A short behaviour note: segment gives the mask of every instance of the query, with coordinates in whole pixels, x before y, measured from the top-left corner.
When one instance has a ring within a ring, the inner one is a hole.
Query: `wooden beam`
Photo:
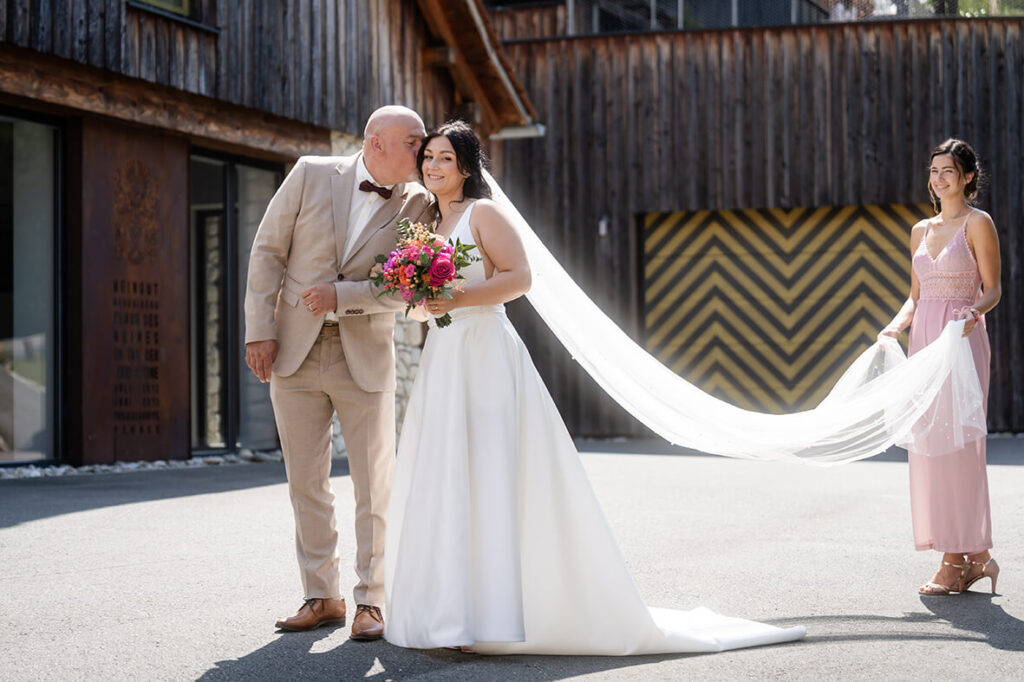
[[[455,52],[454,62],[450,59],[445,63],[459,92],[464,98],[477,102],[481,109],[481,129],[487,135],[509,126],[520,126],[534,122],[536,115],[524,90],[515,77],[502,53],[500,45],[478,0],[418,0],[418,4],[432,34]]]
[[[288,160],[306,154],[330,154],[331,146],[330,130],[142,80],[129,77],[5,44],[0,44],[0,93],[76,112],[104,116],[180,134],[189,138],[193,143],[262,158]]]
[[[424,65],[428,67],[450,67],[454,65],[456,61],[456,49],[450,45],[441,46],[427,47],[423,49],[423,55]]]
[[[446,8],[441,0],[419,0],[420,7],[433,33],[449,46],[456,47],[457,53],[454,63],[448,66],[453,80],[464,97],[479,103],[484,114],[483,119],[485,134],[489,134],[501,127],[498,115],[494,109],[490,96],[484,89],[472,66],[467,62],[459,45],[459,37],[455,35],[446,12]]]

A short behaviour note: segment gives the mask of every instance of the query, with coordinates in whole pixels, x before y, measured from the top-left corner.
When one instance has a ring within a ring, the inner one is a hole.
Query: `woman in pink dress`
[[[969,340],[983,393],[987,402],[989,382],[990,348],[983,315],[993,309],[1001,297],[999,245],[996,229],[988,213],[970,206],[977,193],[981,170],[974,150],[964,141],[949,139],[931,151],[928,188],[937,215],[916,224],[911,233],[912,272],[910,296],[882,334],[894,337],[910,325],[909,351],[912,355],[937,338],[949,320],[966,319],[964,334]],[[943,551],[941,565],[931,580],[918,589],[922,595],[942,595],[965,591],[981,578],[990,578],[994,594],[999,568],[989,551],[992,546],[985,440],[980,439],[953,453],[937,454],[910,451],[909,458],[912,521],[916,549]]]

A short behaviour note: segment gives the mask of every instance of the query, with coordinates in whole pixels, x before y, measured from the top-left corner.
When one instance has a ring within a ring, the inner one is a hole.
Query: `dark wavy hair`
[[[417,159],[417,167],[422,178],[422,169],[426,147],[432,139],[443,136],[449,140],[455,152],[458,168],[462,173],[467,174],[463,188],[464,199],[492,198],[491,191],[483,175],[483,170],[486,164],[486,158],[479,138],[470,125],[464,121],[455,119],[447,122],[429,133],[422,142]]]
[[[943,155],[950,155],[957,169],[962,176],[973,172],[973,178],[964,186],[964,195],[968,203],[972,204],[977,197],[983,177],[983,172],[976,153],[968,143],[958,139],[950,138],[933,149],[929,158],[929,167],[936,156]],[[929,180],[928,187],[928,193],[933,207],[937,215],[941,210],[941,202],[931,189],[931,184]]]

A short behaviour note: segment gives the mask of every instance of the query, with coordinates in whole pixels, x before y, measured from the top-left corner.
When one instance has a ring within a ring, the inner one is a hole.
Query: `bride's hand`
[[[426,311],[435,316],[441,316],[449,312],[453,309],[457,307],[456,300],[459,295],[459,292],[453,292],[453,298],[445,299],[446,298],[432,299],[426,301],[425,305]]]
[[[885,337],[890,337],[898,340],[900,334],[900,330],[889,328],[885,328],[879,332],[877,339],[880,341]]]

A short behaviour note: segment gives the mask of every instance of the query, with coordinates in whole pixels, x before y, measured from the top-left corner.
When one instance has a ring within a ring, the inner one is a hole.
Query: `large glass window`
[[[51,126],[0,115],[0,461],[49,459],[54,457],[55,306],[54,287],[54,244],[57,209],[57,169],[58,130]]]
[[[243,306],[249,254],[257,228],[269,201],[282,179],[280,170],[203,155],[194,155],[191,162],[192,286],[192,446],[194,451],[234,450],[239,447],[270,450],[278,445],[268,386],[259,382],[245,366]]]

